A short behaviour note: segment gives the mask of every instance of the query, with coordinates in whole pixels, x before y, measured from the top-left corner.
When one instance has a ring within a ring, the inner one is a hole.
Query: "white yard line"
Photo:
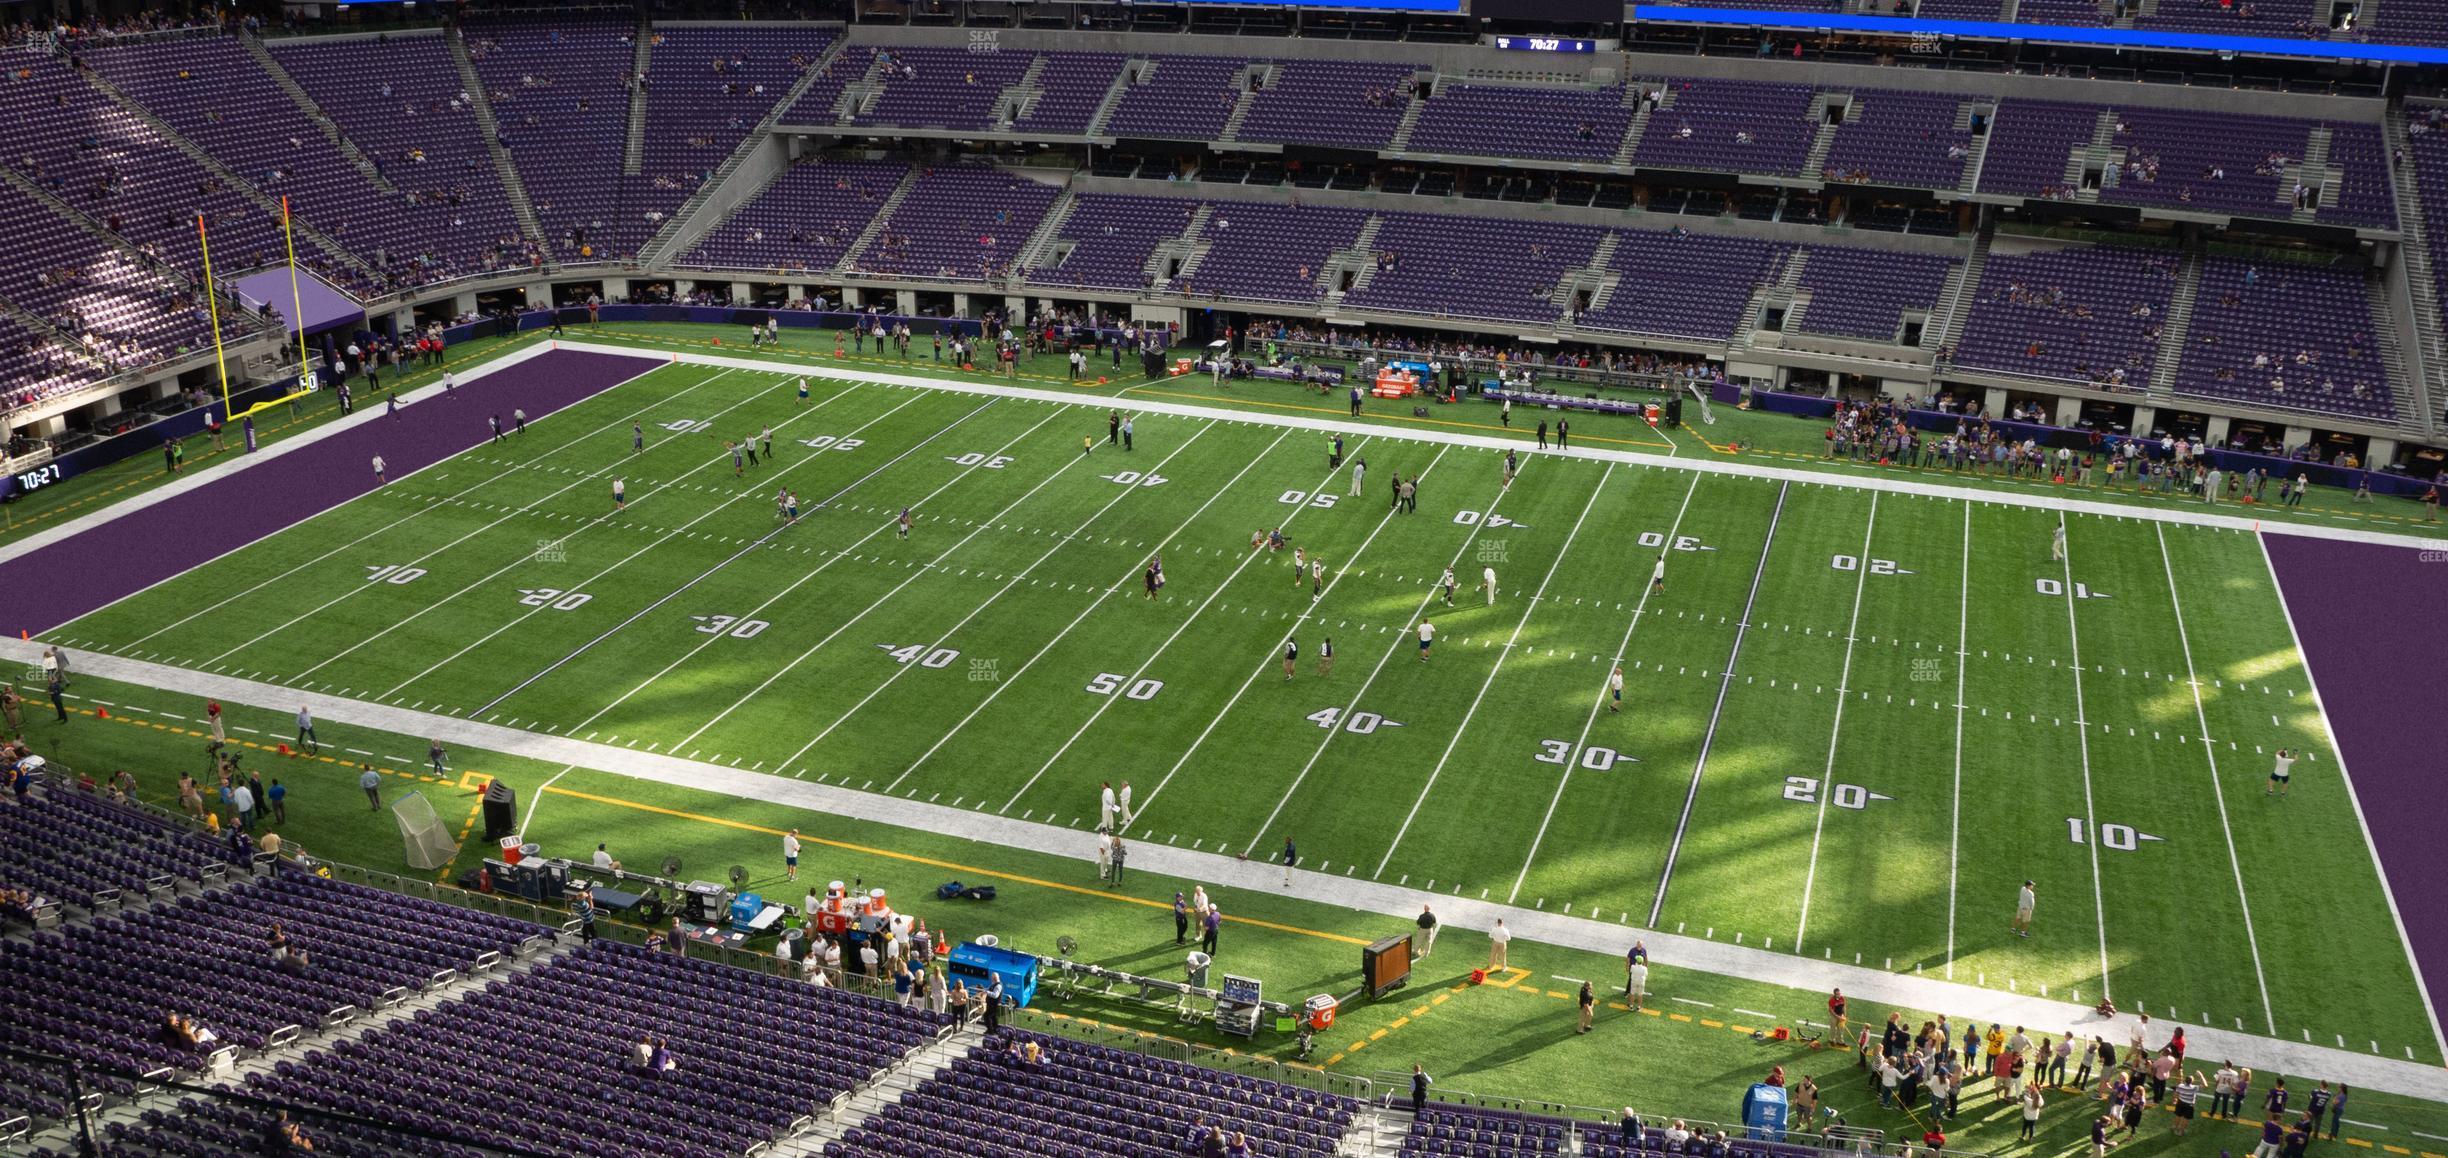
[[[1138,801],[1136,811],[1142,815],[1202,746],[1259,677],[1270,670],[1300,623],[1309,620],[1325,596],[1331,596],[1343,577],[1353,572],[1360,558],[1379,533],[1398,516],[1399,510],[1389,509],[1329,581],[1317,600],[1312,601],[1311,610],[1303,613],[1262,660],[1145,797]],[[1422,469],[1414,478],[1423,478],[1434,471],[1448,448],[1440,448],[1427,467]]]
[[[1036,558],[1012,574],[1006,582],[929,645],[929,651],[941,647],[964,627],[1024,581],[1036,569],[1124,500],[1143,489],[1135,485],[1121,488],[1094,512],[1079,522],[1071,532],[1057,539]],[[792,765],[918,664],[898,665],[888,677],[779,764],[784,767]],[[1151,470],[1159,472],[1174,458],[1216,427],[1212,422],[1199,428],[1165,455]],[[1089,455],[1067,461],[1064,470],[1075,464],[1089,461]]]
[[[422,564],[459,545],[530,512],[549,501],[611,473],[616,473],[617,463],[589,473],[517,507],[508,509],[500,516],[400,564],[401,568]],[[223,661],[363,593],[377,589],[374,584],[359,581],[339,595],[286,620],[244,642],[204,661],[207,666]],[[351,644],[348,648],[296,674],[303,677],[332,662],[481,583],[502,573],[497,571],[418,610],[406,618],[385,625],[381,631]],[[754,397],[741,399],[728,410],[752,401]],[[661,441],[666,442],[683,436],[674,434]]]
[[[2088,746],[2089,723],[2084,703],[2075,597],[2076,585],[2071,575],[2071,540],[2068,532],[2066,551],[2062,560],[2063,580],[2068,616],[2078,732],[2083,780],[2086,836],[2084,845],[2091,862],[2101,974],[2101,995],[2104,1000],[2111,996],[2103,885],[2098,856],[2099,835],[2094,802]],[[2066,531],[2067,518],[2060,512],[2059,528]]]
[[[619,623],[522,680],[473,711],[470,715],[480,715],[491,710],[527,687],[569,663],[741,558],[760,549],[775,536],[787,530],[788,523],[773,528],[709,568],[633,613]],[[946,426],[915,442],[885,462],[856,478],[810,508],[811,512],[821,511],[865,483],[931,443],[937,438],[995,404],[989,400]],[[742,499],[761,494],[757,491],[744,492],[725,501],[714,510],[718,511]],[[853,430],[854,434],[872,427],[901,408],[896,408]],[[493,634],[543,610],[539,607],[531,610]],[[802,460],[784,472],[818,459],[820,454]],[[659,538],[637,553],[641,554],[666,540]],[[710,511],[688,526],[716,512]],[[629,561],[624,559],[615,568]]]
[[[654,536],[636,550],[567,588],[579,592],[620,568],[688,532],[690,528],[728,509],[731,505],[757,492],[743,491],[722,500],[678,526]],[[431,604],[421,608],[300,674],[309,674],[484,585],[534,561],[531,554],[517,558]],[[547,609],[537,604],[379,694],[384,697],[393,696]],[[718,464],[729,452],[717,452],[712,458],[669,481],[656,485],[639,498],[640,503],[673,487],[687,486],[679,480],[706,466]],[[588,519],[576,529],[560,537],[562,543],[621,514],[628,508],[617,506]],[[864,431],[924,397],[918,394],[853,430],[853,434]],[[782,475],[818,459],[816,454],[782,469]],[[821,409],[821,405],[786,419],[781,427]],[[506,693],[475,710],[486,711],[506,697]],[[531,675],[520,687],[537,677]]]
[[[626,422],[633,422],[652,409],[685,396],[733,372],[727,368],[684,389],[617,418],[573,440],[547,450],[528,463],[515,464],[448,495],[440,501],[413,510],[399,518],[387,521],[376,518],[374,529],[294,565],[262,581],[199,606],[196,610],[127,642],[120,651],[132,649],[157,636],[224,607],[259,590],[292,577],[302,571],[422,517],[448,507],[451,503],[563,450],[586,446],[591,439]],[[665,367],[658,366],[595,395],[601,397]],[[284,530],[304,525],[306,519]]]
[[[762,693],[881,606],[922,577],[932,572],[954,553],[1086,457],[1066,458],[1061,465],[1049,472],[1026,492],[977,523],[968,533],[938,553],[926,563],[912,569],[908,576],[790,660],[673,745],[674,751],[688,745]],[[785,759],[775,767],[786,767],[791,762]],[[1057,410],[1048,421],[1062,413]]]
[[[1432,584],[1418,605],[1403,621],[1404,626],[1354,694],[1335,717],[1335,725],[1327,728],[1317,747],[1244,848],[1245,856],[1261,842],[1338,735],[1343,734],[1342,723],[1350,718],[1390,659],[1418,638],[1411,629],[1429,615],[1428,607],[1438,598],[1439,587]],[[1509,488],[1501,486],[1473,523],[1445,568],[1458,566],[1483,531]]]
[[[2264,540],[2257,532],[2255,538],[2263,555],[2265,565],[2289,629],[2290,637],[2320,718],[2324,736],[2337,759],[2340,782],[2355,813],[2372,866],[2396,926],[2399,944],[2405,949],[2410,972],[2431,1025],[2434,1047],[2448,1053],[2448,1034],[2443,1034],[2437,1005],[2433,1001],[2406,930],[2404,920],[2344,759],[2342,744],[2326,710],[2326,698],[2320,691],[2308,655],[2304,652],[2284,588]]]
[[[1604,471],[1535,592],[1525,603],[1520,618],[1493,662],[1460,722],[1455,726],[1443,751],[1372,876],[1380,877],[1427,799],[1488,691],[1515,647],[1554,576],[1569,551],[1615,468],[1611,463]]]
[[[1509,905],[1517,899],[1575,769],[1579,754],[1584,748],[1602,707],[1609,701],[1608,689],[1602,687],[1572,748],[1567,754],[1567,763],[1506,901]],[[1632,637],[1643,617],[1651,588],[1649,584],[1643,583],[1625,632],[1614,654],[1609,671],[1609,678],[1627,655]],[[1691,480],[1661,549],[1669,550],[1679,534],[1679,528],[1688,510],[1700,476],[1695,474]]]
[[[1969,566],[1973,506],[1965,502],[1962,551],[1960,563],[1959,620],[1958,645],[1954,659],[1958,674],[1953,741],[1950,828],[1949,884],[1945,976],[1952,981],[1955,952],[1960,864],[1960,850],[1963,733],[1965,702],[1965,682],[1968,665],[1968,603],[1970,580]]]
[[[937,738],[931,746],[881,790],[888,793],[894,790],[999,697],[1002,693],[1033,667],[1036,662],[1047,654],[1118,591],[1127,589],[1132,576],[1142,572],[1135,568],[1132,575],[1126,575],[1114,585],[1105,588],[1060,631],[1026,660],[1007,678],[998,680],[992,690],[957,723]],[[1152,558],[1160,558],[1167,547],[1193,523],[1204,515],[1211,506],[1236,485],[1262,460],[1276,449],[1292,432],[1287,430],[1278,435],[1274,441],[1248,460],[1238,472],[1221,486],[1214,489],[1200,506],[1165,535],[1150,552]],[[1123,698],[1119,693],[1102,698],[1087,723],[1082,725],[1082,732],[1116,701]],[[1126,679],[1124,687],[1132,686],[1143,676],[1146,669],[1163,650],[1162,645]],[[1025,792],[1051,764],[1051,759],[1021,787],[1020,792]],[[1189,619],[1184,620],[1184,626],[1198,614],[1195,610]],[[1054,756],[1058,759],[1062,751],[1058,750]],[[1068,749],[1070,741],[1066,741],[1064,748]],[[1253,551],[1249,557],[1254,558],[1257,552]],[[1075,741],[1079,733],[1075,732],[1073,737]],[[1177,627],[1175,637],[1181,633]]]
[[[824,559],[739,618],[753,619],[843,558],[897,524],[889,521],[877,525],[847,547],[828,553]],[[721,634],[711,634],[656,672],[598,709],[567,730],[574,731],[592,726],[604,716],[724,638]],[[975,476],[983,465],[964,469],[909,506],[919,509],[957,484]],[[1057,409],[996,448],[992,453],[998,455],[1027,437],[1061,414]]]
[[[80,669],[90,676],[289,713],[302,704],[327,723],[410,736],[430,736],[456,746],[502,753],[551,766],[574,765],[618,777],[847,819],[862,820],[999,847],[1038,851],[1084,864],[1094,857],[1089,846],[1059,826],[740,769],[538,733],[104,655],[90,656]],[[1620,925],[1586,916],[1512,907],[1362,879],[1302,874],[1286,889],[1279,865],[1144,841],[1134,847],[1132,864],[1141,871],[1198,880],[1216,889],[1243,889],[1325,905],[1406,926],[1425,903],[1434,904],[1448,931],[1485,930],[1500,916],[1515,933],[1518,953],[1532,943],[1620,957],[1630,938]],[[2100,1020],[2082,1005],[1715,941],[1654,931],[1641,933],[1656,957],[1693,970],[1788,987],[1798,1002],[1838,985],[1861,1003],[1948,1013],[1961,1020],[2044,1026],[2079,1026],[2115,1041],[2135,1023],[2130,1015]],[[2186,1025],[2193,1050],[2270,1072],[2323,1074],[2365,1089],[2448,1103],[2448,1071],[2442,1067],[2210,1026]],[[0,661],[34,663],[42,644],[0,638]]]
[[[2277,1031],[2262,962],[2258,951],[2257,936],[2221,785],[2215,748],[2210,732],[2198,677],[2190,651],[2188,630],[2184,622],[2181,600],[2162,528],[2154,528],[2166,575],[2180,643],[2185,658],[2187,682],[2195,707],[2203,750],[2207,759],[2211,782],[2238,896],[2269,1032],[2274,1036]]]
[[[1833,771],[1839,750],[1841,727],[1848,697],[1850,669],[1858,633],[1859,615],[1871,568],[1871,553],[1879,496],[1873,493],[1857,565],[1857,586],[1847,633],[1826,760],[1821,780],[1818,804],[1804,888],[1802,892],[1795,941],[1796,952],[1804,947],[1810,904],[1815,888],[1816,868],[1829,802],[1834,795]]]
[[[1680,848],[1688,829],[1688,825],[1734,675],[1743,642],[1746,636],[1790,482],[1781,485],[1763,541],[1761,553],[1721,678],[1720,686],[1703,738],[1651,909],[1645,925],[1654,928],[1659,920]]]

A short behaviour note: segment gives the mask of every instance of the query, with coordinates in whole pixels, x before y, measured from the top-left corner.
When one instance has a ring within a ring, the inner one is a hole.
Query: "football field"
[[[1330,469],[1333,425],[1139,411],[1128,450],[1110,441],[1106,407],[822,377],[708,365],[672,364],[99,611],[53,634],[68,646],[1046,823],[1091,846],[1100,783],[1131,785],[1133,839],[1269,858],[1291,837],[1307,869],[2085,1003],[2101,997],[2191,1021],[2436,1063],[2440,1053],[2259,539],[2245,531],[1636,463],[1521,452],[1510,484],[1502,450],[1352,427]],[[2278,749],[2298,752],[2290,797],[2264,794]],[[2025,878],[2039,897],[2028,939],[2006,927]],[[1396,510],[1388,480],[1416,476],[1416,511]],[[755,440],[760,461],[737,466],[725,443]],[[1160,556],[1166,583],[1150,598],[1143,575]]]

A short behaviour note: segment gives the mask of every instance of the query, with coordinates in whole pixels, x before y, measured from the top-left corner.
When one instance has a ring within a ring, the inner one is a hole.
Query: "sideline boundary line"
[[[1094,858],[1073,833],[1055,826],[650,753],[140,661],[96,653],[83,663],[86,675],[288,714],[302,703],[324,720],[409,736],[429,735],[453,744],[550,765],[573,764],[606,774],[1040,852],[1084,863]],[[1839,986],[1863,1002],[2018,1024],[2080,1026],[2102,1035],[2122,1034],[2136,1024],[2131,1014],[2102,1020],[2081,1005],[1663,932],[1644,931],[1652,953],[1696,970],[1810,991]],[[1331,904],[1401,922],[1416,916],[1422,903],[1436,903],[1449,929],[1488,929],[1501,916],[1521,940],[1619,956],[1628,937],[1624,928],[1587,917],[1524,909],[1354,878],[1303,877],[1283,889],[1279,867],[1268,863],[1145,842],[1133,862],[1142,871],[1206,881],[1212,890],[1239,889]],[[2217,1027],[2186,1025],[2195,1049],[2274,1072],[2328,1074],[2365,1089],[2448,1103],[2448,1070],[2430,1063],[2400,1060]],[[34,662],[42,649],[38,642],[0,639],[0,662]]]
[[[1969,500],[2003,506],[2259,532],[2267,528],[2250,518],[2102,502],[2046,493],[2029,495],[1898,479],[1795,472],[1766,464],[1575,447],[1533,453],[1619,463],[1639,463],[1669,468],[1786,482],[1798,481],[1831,487]],[[953,381],[918,376],[832,368],[827,375],[845,381],[866,381],[987,397],[1030,398],[1078,407],[1119,409],[1316,430],[1346,429],[1331,421],[1115,395],[1076,395],[1056,390]],[[639,357],[641,349],[667,355],[674,362],[732,366],[793,374],[811,373],[809,365],[648,347],[603,345],[563,341],[555,349]],[[2278,533],[2340,541],[2366,542],[2438,551],[2446,544],[2442,539],[2359,529],[2288,523]],[[1381,426],[1349,428],[1387,438],[1497,450],[1522,449],[1517,439]]]

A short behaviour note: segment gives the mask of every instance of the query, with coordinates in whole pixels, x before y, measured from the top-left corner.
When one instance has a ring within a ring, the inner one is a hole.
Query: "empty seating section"
[[[566,264],[631,256],[652,230],[647,205],[634,194],[643,181],[622,176],[630,107],[628,82],[635,64],[635,25],[628,23],[489,21],[469,24],[464,35],[496,120],[553,254]]]
[[[260,1049],[285,1027],[315,1025],[323,1014],[347,1005],[365,1008],[394,989],[414,989],[444,971],[468,968],[485,954],[509,951],[541,930],[518,922],[283,870],[277,877],[202,892],[130,912],[0,942],[0,982],[22,1003],[16,1015],[0,1022],[0,1043],[13,1048],[63,1054],[110,1069],[142,1072],[199,1066],[208,1050],[170,1042],[161,1032],[171,1011],[190,1016],[225,1043]],[[267,938],[275,921],[309,963],[301,970],[275,965]],[[194,984],[163,985],[166,977],[189,978]]]
[[[2206,257],[2175,385],[2180,393],[2218,397],[2249,404],[2317,410],[2384,422],[2396,419],[2393,402],[2373,333],[2373,308],[2363,267],[2317,267],[2283,263],[2251,263],[2238,258]]]
[[[1993,252],[1987,260],[1955,358],[1957,366],[1997,373],[2095,383],[2118,383],[2136,390],[2149,383],[2160,355],[2159,338],[2178,263],[2174,252],[2105,246],[2080,246],[2018,255]]]
[[[1012,125],[1015,132],[1054,136],[1072,136],[1086,133],[1128,58],[1115,53],[1052,52],[1042,54],[1043,65],[1036,85],[1039,93]]]
[[[1252,1152],[1262,1158],[1328,1158],[1349,1126],[1357,1105],[1343,1097],[1065,1039],[1005,1028],[989,1036],[980,1048],[824,1149],[828,1156],[874,1155],[880,1158],[1040,1158],[1045,1155],[1109,1155],[1118,1158],[1168,1158],[1185,1152],[1185,1136],[1198,1121],[1247,1136]],[[1044,1051],[1039,1064],[1023,1063],[1011,1051],[1031,1041]]]
[[[1105,134],[1120,138],[1140,137],[1200,141],[1219,140],[1239,100],[1241,77],[1248,63],[1240,59],[1196,56],[1160,55],[1129,66],[1125,89],[1107,123]]]
[[[53,126],[53,131],[14,135],[7,147],[7,163],[66,203],[194,279],[202,274],[195,215],[203,211],[211,225],[213,243],[222,269],[270,263],[283,251],[278,221],[162,140],[153,126],[123,110],[53,58],[21,53],[12,57],[0,88],[0,113],[15,123]],[[300,260],[329,275],[334,272],[318,253],[301,246]],[[12,250],[9,261],[25,265],[23,257]]]
[[[1375,150],[1390,144],[1410,104],[1414,65],[1302,60],[1276,63],[1271,80],[1252,99],[1251,106],[1235,137],[1239,140],[1319,145]]]
[[[2095,105],[2013,99],[1998,102],[1980,172],[1979,193],[2052,199],[2070,198],[2081,187],[2079,170],[2068,178],[2074,155],[2092,140],[2103,109]]]
[[[1972,140],[1969,129],[1954,127],[1965,103],[1959,96],[1886,90],[1856,91],[1844,123],[1836,132],[1824,165],[1826,179],[1950,189],[1959,185]]]
[[[1992,21],[1999,19],[2003,0],[1920,0],[1912,14],[1924,19],[1969,20]]]
[[[2238,3],[2233,0],[2157,0],[2155,12],[2135,18],[2136,29],[2261,37],[2316,38],[2326,32],[2328,4],[2312,0],[2271,0],[2267,3]]]
[[[640,174],[645,180],[639,214],[670,214],[715,170],[824,53],[836,34],[832,30],[797,24],[747,25],[678,25],[658,27],[651,53]]]
[[[2122,154],[2123,166],[2109,177],[2100,199],[2107,202],[2210,213],[2247,214],[2266,217],[2285,214],[2290,208],[2287,167],[2304,156],[2312,123],[2299,120],[2133,107],[2119,109],[2113,144]]]
[[[1159,244],[1186,235],[1200,202],[1190,200],[1120,195],[1081,194],[1054,240],[1071,244],[1068,253],[1058,262],[1028,270],[1029,281],[1041,284],[1137,290],[1146,288],[1151,280],[1146,268]]]
[[[836,107],[846,87],[863,79],[874,65],[874,50],[865,46],[849,45],[830,61],[818,65],[818,75],[781,118],[785,123],[808,125],[833,125],[837,119]]]
[[[1363,210],[1219,201],[1197,237],[1208,247],[1182,282],[1183,292],[1269,302],[1313,303],[1321,297],[1320,274],[1329,256],[1354,245],[1369,215]]]
[[[1570,1153],[1570,1124],[1560,1119],[1502,1111],[1432,1106],[1417,1114],[1400,1147],[1401,1158],[1533,1158]]]
[[[2404,145],[2410,161],[2412,186],[2427,224],[2424,241],[2430,260],[2436,300],[2448,310],[2448,134],[2427,124],[2430,107],[2408,107],[2409,136]],[[2441,325],[2448,320],[2437,317],[2421,319],[2424,325]]]
[[[1382,213],[1372,255],[1375,267],[1363,286],[1345,297],[1347,306],[1430,316],[1549,323],[1558,322],[1565,305],[1556,300],[1555,287],[1566,274],[1589,265],[1606,231],[1593,226],[1496,220],[1408,213]]]
[[[2434,46],[2448,45],[2448,0],[2395,0],[2367,19],[2363,32],[2368,39],[2382,42]]]
[[[44,320],[57,331],[74,335],[95,366],[83,380],[97,379],[114,370],[156,362],[209,344],[208,322],[182,291],[121,248],[64,221],[42,203],[12,186],[0,186],[0,235],[13,239],[6,264],[0,264],[0,298]]]
[[[466,99],[447,43],[439,33],[391,37],[284,40],[268,44],[275,60],[399,192],[377,216],[404,227],[387,242],[389,267],[399,282],[414,283],[530,265],[529,249],[487,148],[475,111]],[[321,224],[321,207],[309,203],[295,205],[300,214]]]
[[[1795,326],[1801,332],[1887,343],[1898,341],[1905,312],[1933,310],[1957,262],[1944,257],[1853,248],[1811,247],[1798,283],[1813,296]]]
[[[360,254],[370,253],[407,233],[397,228],[396,207],[357,170],[234,38],[161,42],[103,49],[86,56],[94,71],[207,152],[241,179],[270,194],[288,196],[295,213],[306,214],[326,234]],[[222,269],[233,269],[224,254]]]
[[[1810,116],[1814,92],[1807,86],[1734,81],[1689,79],[1664,82],[1668,103],[1650,114],[1633,159],[1639,167],[1726,171],[1766,175],[1799,175],[1808,157],[1817,126]]]
[[[1059,192],[1057,187],[988,166],[951,166],[923,172],[854,264],[863,273],[885,276],[899,275],[936,280],[981,280],[1006,274]]]
[[[2316,219],[2324,223],[2395,228],[2398,224],[2389,169],[2390,159],[2379,125],[2331,122],[2326,126],[2331,132],[2328,163],[2340,177],[2328,186]]]
[[[976,53],[957,48],[895,48],[879,51],[878,94],[851,118],[851,125],[930,129],[999,129],[1010,111],[1003,95],[1028,72],[1033,56],[1023,53]]]
[[[1775,279],[1791,247],[1756,239],[1697,235],[1676,232],[1620,230],[1606,271],[1616,280],[1612,289],[1578,319],[1583,327],[1608,331],[1655,334],[1714,341],[1730,341],[1747,321],[1743,312],[1755,289]]]
[[[202,882],[206,868],[222,859],[215,844],[171,827],[139,811],[63,787],[29,799],[24,808],[0,809],[0,886],[27,889],[42,898],[87,908],[115,893],[141,897],[148,884],[158,881]]]
[[[2111,7],[2101,0],[2018,0],[2015,18],[2016,22],[2077,27],[2106,27],[2112,23]]]
[[[1407,151],[1418,153],[1604,162],[1616,155],[1636,111],[1625,104],[1626,87],[1616,84],[1593,90],[1488,84],[1454,83],[1441,86],[1425,106],[1407,142]]]
[[[736,269],[822,271],[836,267],[908,170],[897,162],[824,161],[798,164],[701,240],[686,260],[690,264]]]
[[[245,1093],[432,1131],[470,1144],[548,1152],[715,1158],[765,1143],[826,1102],[932,1038],[939,1028],[931,1014],[736,969],[602,942],[457,1000],[249,1077]],[[649,1036],[667,1040],[674,1067],[656,1074],[631,1065],[632,1047]],[[672,1114],[673,1106],[721,1107],[719,1113]],[[506,1056],[522,1060],[515,1066],[493,1064]]]

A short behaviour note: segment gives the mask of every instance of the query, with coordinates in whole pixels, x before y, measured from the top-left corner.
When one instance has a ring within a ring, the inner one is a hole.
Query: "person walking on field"
[[[2296,758],[2291,750],[2282,748],[2276,753],[2272,770],[2269,775],[2269,782],[2264,795],[2288,796],[2290,790],[2291,768]]]
[[[1415,940],[1419,947],[1417,958],[1423,960],[1433,952],[1439,922],[1428,905],[1424,904],[1422,910],[1415,923],[1419,931]]]
[[[1654,564],[1649,593],[1662,595],[1665,589],[1666,571],[1666,558],[1662,553]]]
[[[1619,713],[1625,680],[1621,665],[1616,664],[1609,678],[1609,698],[1608,709],[1610,713]]]
[[[1501,971],[1508,968],[1508,949],[1511,933],[1505,926],[1503,920],[1499,918],[1489,933],[1490,949],[1488,971],[1493,972]]]
[[[1351,474],[1349,497],[1361,497],[1363,481],[1366,470],[1365,459],[1355,458]]]
[[[2056,561],[2064,561],[2067,557],[2066,529],[2062,521],[2052,529],[2051,546],[2051,560]]]
[[[2028,938],[2036,904],[2036,894],[2034,881],[2027,879],[2018,891],[2015,915],[2010,927],[2018,936]]]

